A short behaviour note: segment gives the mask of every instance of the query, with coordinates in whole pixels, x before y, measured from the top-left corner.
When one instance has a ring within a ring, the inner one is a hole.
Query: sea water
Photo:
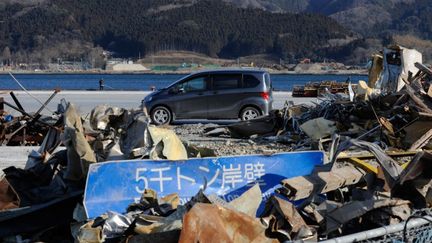
[[[150,87],[163,88],[185,76],[184,74],[16,74],[15,77],[27,90],[52,90],[58,88],[62,90],[99,90],[99,80],[104,78],[105,90],[150,90]],[[321,75],[299,74],[272,74],[271,77],[274,89],[282,91],[291,91],[294,85],[303,85],[308,82],[312,82],[328,80],[333,80],[343,82],[349,80],[353,83],[357,83],[360,79],[367,81],[367,75]],[[10,75],[6,74],[0,74],[0,90],[21,90],[20,86],[14,81]]]

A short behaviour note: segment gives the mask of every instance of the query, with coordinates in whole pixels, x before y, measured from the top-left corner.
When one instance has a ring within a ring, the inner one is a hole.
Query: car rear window
[[[260,83],[260,82],[255,76],[251,75],[244,75],[243,78],[243,87],[246,88],[252,88],[257,87]]]
[[[213,89],[218,90],[229,89],[233,89],[240,88],[241,75],[239,74],[232,74],[228,75],[214,75],[213,78]]]

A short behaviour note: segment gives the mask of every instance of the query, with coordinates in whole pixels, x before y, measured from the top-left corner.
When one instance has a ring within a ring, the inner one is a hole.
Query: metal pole
[[[46,107],[50,101],[54,98],[56,94],[60,92],[60,89],[55,89],[54,93],[44,102],[46,103],[43,103],[39,110],[35,113],[38,114],[41,112],[42,112],[43,109],[46,108]]]
[[[9,74],[13,79],[23,90],[24,91],[30,96],[36,100],[36,101],[42,105],[43,105],[43,102],[41,101],[30,93],[14,76],[10,71]],[[50,108],[44,106],[44,108],[46,108],[49,112],[54,113],[54,112],[49,109]]]
[[[24,109],[19,101],[13,92],[12,90],[10,93],[10,94],[15,103],[19,109],[24,110]]]

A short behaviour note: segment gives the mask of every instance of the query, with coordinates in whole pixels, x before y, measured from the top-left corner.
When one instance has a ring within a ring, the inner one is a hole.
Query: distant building
[[[120,72],[124,71],[129,72],[149,71],[150,70],[141,64],[134,64],[133,61],[127,61],[116,59],[112,59],[107,61],[106,70],[114,71],[118,71]]]

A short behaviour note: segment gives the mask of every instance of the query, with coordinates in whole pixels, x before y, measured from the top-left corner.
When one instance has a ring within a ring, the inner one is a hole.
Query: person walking
[[[99,81],[99,90],[104,90],[104,80],[102,77]]]

